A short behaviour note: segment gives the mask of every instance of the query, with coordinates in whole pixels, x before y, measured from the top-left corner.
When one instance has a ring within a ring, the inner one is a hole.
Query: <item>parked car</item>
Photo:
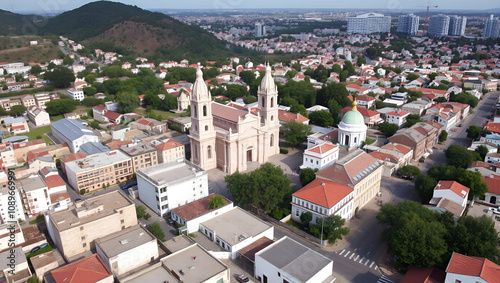
[[[423,157],[419,159],[420,164],[421,163],[424,163],[425,162],[425,158]]]
[[[50,244],[47,243],[45,243],[39,246],[40,250],[41,249],[48,246]]]
[[[413,178],[413,176],[405,175],[401,175],[401,178],[408,180],[412,180]]]
[[[40,248],[39,246],[36,247],[35,247],[29,252],[32,253],[33,253],[41,249]]]
[[[78,202],[83,200],[79,198],[76,198],[74,202]]]
[[[462,127],[463,125],[464,124],[459,124],[458,127]]]
[[[489,209],[495,214],[500,214],[500,208],[493,208],[493,207]]]
[[[246,275],[242,274],[238,276],[238,281],[243,283],[250,282],[250,280]]]
[[[137,184],[136,182],[132,182],[132,183],[125,184],[122,188],[122,189],[126,189],[125,190],[137,185]]]

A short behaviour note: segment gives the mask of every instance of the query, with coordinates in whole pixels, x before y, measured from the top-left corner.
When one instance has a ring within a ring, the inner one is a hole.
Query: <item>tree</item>
[[[119,92],[116,96],[116,100],[118,103],[118,111],[121,113],[127,113],[134,112],[137,107],[139,107],[139,100],[137,94],[133,92],[127,92],[129,91],[125,92]]]
[[[399,173],[402,175],[409,176],[417,176],[420,174],[420,170],[418,167],[411,165],[406,165],[399,169]]]
[[[443,130],[442,130],[439,136],[439,143],[442,143],[446,141],[448,136],[448,135],[447,131]]]
[[[74,100],[68,99],[56,99],[58,100],[53,100],[46,103],[46,111],[51,115],[60,115],[66,113],[72,112],[76,109],[76,105]]]
[[[417,122],[421,122],[420,116],[417,114],[411,114],[407,116],[405,127],[410,127],[417,123]]]
[[[479,153],[480,157],[481,155],[481,160],[483,160],[484,162],[485,157],[489,152],[488,148],[486,146],[482,145],[481,145],[476,148],[475,152]]]
[[[294,147],[307,141],[307,136],[312,133],[312,128],[310,125],[306,125],[299,122],[288,122],[283,124],[280,129],[281,133],[285,139],[287,144]]]
[[[438,181],[443,180],[447,180],[456,181],[470,189],[469,195],[469,199],[473,199],[475,197],[482,197],[488,189],[487,185],[482,179],[480,172],[473,172],[466,169],[453,166],[445,164],[440,164],[440,165],[431,167],[428,172],[428,175]],[[477,154],[478,153],[470,152],[473,154]]]
[[[410,73],[407,77],[408,81],[412,81],[417,79],[420,77],[416,74]]]
[[[415,183],[415,188],[417,191],[422,201],[422,203],[428,203],[432,197],[434,189],[437,184],[437,180],[427,175],[421,174],[417,176]]]
[[[45,80],[49,80],[52,85],[56,88],[67,88],[72,85],[70,84],[75,81],[75,77],[72,70],[62,66],[56,66],[52,71],[48,71],[44,74],[44,78]]]
[[[399,128],[398,125],[389,123],[388,122],[384,122],[378,125],[378,130],[379,130],[387,137],[394,135]]]
[[[357,61],[357,63],[356,61],[358,67],[359,67],[363,64],[366,64],[366,60],[364,56],[363,55],[359,55],[361,56],[358,56]]]
[[[473,161],[480,160],[480,157],[478,153],[467,150],[466,148],[461,146],[457,144],[453,144],[447,149],[445,153],[448,160],[448,164],[454,166],[463,168],[467,168],[471,165]]]
[[[304,186],[306,185],[315,179],[315,173],[317,170],[318,169],[314,170],[310,168],[305,168],[301,170],[300,175],[300,181],[302,186]]]
[[[283,170],[281,168],[270,163],[265,163],[252,172],[243,174],[238,172],[232,174],[225,177],[225,181],[228,189],[234,197],[235,201],[239,206],[246,207],[249,205],[255,205],[267,212],[272,211],[278,204],[282,202],[284,198],[291,190],[290,185],[291,181],[283,174]]]
[[[221,207],[225,205],[226,203],[225,199],[220,195],[216,195],[212,197],[209,202],[209,209],[213,209]]]
[[[165,241],[165,235],[162,228],[161,227],[159,223],[155,222],[148,226],[148,230],[156,237],[161,241]]]
[[[23,114],[27,109],[25,106],[21,105],[15,105],[11,107],[10,114],[14,116],[18,116]]]
[[[471,216],[464,216],[459,219],[457,224],[451,232],[450,243],[451,248],[456,251],[471,256],[485,257],[491,259],[499,258],[500,254],[498,248],[499,241],[498,234],[494,227],[493,219],[488,217],[475,218]]]
[[[43,71],[41,67],[39,66],[41,65],[34,65],[34,67],[33,65],[29,71],[30,74],[33,75],[37,75],[41,73]]]
[[[333,117],[330,113],[323,110],[321,111],[314,111],[309,114],[309,118],[312,124],[320,126],[325,127],[333,125],[334,121]]]
[[[104,104],[104,100],[102,99],[98,99],[94,97],[85,97],[81,103],[85,106],[90,107],[96,106],[102,104]]]
[[[34,275],[28,279],[27,282],[28,283],[38,283],[40,282],[38,278],[38,276]]]
[[[88,96],[92,96],[97,93],[97,90],[95,88],[91,87],[84,87],[83,89],[84,93]]]
[[[300,215],[300,220],[304,226],[310,227],[309,226],[309,224],[312,220],[313,216],[311,212],[305,212]]]
[[[146,213],[146,209],[145,206],[141,205],[137,206],[136,205],[136,210],[137,218],[143,218]]]
[[[482,128],[474,125],[472,125],[466,130],[467,134],[467,137],[474,139],[474,140],[478,138],[481,132]]]
[[[433,100],[434,101],[438,103],[442,103],[447,102],[447,99],[444,97],[438,97]]]
[[[66,55],[63,60],[63,64],[66,65],[70,66],[73,65],[74,61],[69,55]]]
[[[348,227],[344,227],[346,220],[338,215],[332,215],[326,218],[318,218],[316,226],[319,230],[322,225],[323,227],[323,239],[327,239],[330,244],[334,244],[337,239],[342,239],[343,236],[347,236],[350,232],[350,230]]]

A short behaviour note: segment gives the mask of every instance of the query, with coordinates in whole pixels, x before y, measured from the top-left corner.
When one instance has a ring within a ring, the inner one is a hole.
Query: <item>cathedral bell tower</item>
[[[271,66],[267,65],[265,74],[258,89],[258,109],[260,114],[261,120],[261,124],[265,126],[279,126],[278,111],[278,95],[278,91],[271,73]]]
[[[196,80],[193,86],[190,102],[191,110],[191,121],[192,125],[190,131],[191,157],[191,161],[205,170],[216,168],[217,167],[215,149],[216,133],[213,124],[213,120],[211,104],[212,102],[210,93],[204,80],[203,79],[203,74],[199,66],[196,72]]]

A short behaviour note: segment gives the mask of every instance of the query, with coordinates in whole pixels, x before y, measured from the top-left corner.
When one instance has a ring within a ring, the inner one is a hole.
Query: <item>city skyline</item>
[[[282,0],[273,1],[273,2],[258,0],[250,2],[245,2],[241,0],[218,0],[210,1],[190,0],[174,3],[166,3],[162,5],[156,1],[150,0],[138,1],[140,0],[124,0],[120,1],[114,1],[131,5],[135,5],[141,8],[150,10],[163,9],[213,9],[217,10],[246,9],[277,9],[281,8],[296,9],[365,9],[410,10],[418,10],[420,6],[425,6],[427,1],[406,2],[401,0],[373,1],[363,0],[357,1],[355,6],[350,2],[335,2],[323,0],[312,3],[308,3],[308,7],[304,7],[304,1],[292,0],[288,1]],[[78,0],[74,1],[60,0],[49,1],[45,0],[31,0],[21,1],[8,0],[0,2],[0,9],[18,13],[29,11],[41,14],[46,13],[53,13],[75,9],[88,3],[95,2],[88,0]],[[436,5],[440,7],[434,10],[483,10],[500,8],[498,2],[493,0],[465,1],[442,0],[431,2],[431,5]]]

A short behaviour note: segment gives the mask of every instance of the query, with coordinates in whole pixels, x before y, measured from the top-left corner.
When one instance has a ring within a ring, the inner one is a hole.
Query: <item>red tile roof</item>
[[[274,241],[267,238],[267,237],[263,236],[251,244],[242,249],[239,250],[238,253],[244,256],[249,259],[253,262],[255,261],[255,254],[270,245],[274,243]]]
[[[470,190],[469,188],[455,181],[439,181],[439,182],[434,189],[435,190],[451,190],[461,197],[461,198],[465,198]]]
[[[383,152],[374,151],[376,152],[371,152],[370,155],[373,156],[373,157],[383,161],[389,161],[393,163],[398,163],[398,159],[394,156],[390,154],[382,153]]]
[[[411,112],[403,111],[395,112],[391,111],[393,112],[388,112],[387,115],[399,116],[401,117],[406,115],[410,113]]]
[[[303,123],[308,121],[310,120],[299,113],[297,113],[297,114],[282,110],[278,110],[278,117],[280,121],[287,122],[299,122]]]
[[[401,144],[395,143],[390,143],[385,145],[380,149],[385,149],[390,150],[397,151],[405,155],[406,154],[408,153],[413,149],[409,147]]]
[[[100,105],[94,106],[93,109],[100,110],[100,111],[104,111],[106,109],[104,105],[102,104]]]
[[[13,126],[12,129],[15,130],[20,129],[24,129],[25,128],[24,125],[16,125],[18,126]]]
[[[87,155],[87,154],[79,152],[80,153],[74,153],[60,159],[61,162],[65,163],[70,162],[76,160],[85,158]]]
[[[53,175],[43,178],[43,180],[49,189],[62,186],[65,186],[66,184],[62,178],[58,175]]]
[[[188,220],[194,219],[207,213],[214,209],[209,209],[209,201],[217,194],[211,194],[208,196],[203,198],[176,208],[172,209],[172,212],[176,214],[180,217],[185,221],[190,221]],[[232,203],[224,198],[227,206]]]
[[[446,275],[446,273],[442,270],[434,267],[420,268],[415,267],[411,267],[407,272],[401,281],[401,283],[444,283]]]
[[[13,146],[14,151],[16,149],[23,148],[36,145],[42,144],[46,144],[45,140],[41,139],[36,139],[38,140],[31,141],[15,144]]]
[[[485,127],[488,130],[492,132],[499,133],[500,133],[500,123],[487,123]]]
[[[491,175],[491,177],[483,177],[482,180],[487,183],[488,187],[488,192],[500,195],[500,176],[496,175]],[[489,164],[488,162],[487,164]]]
[[[468,256],[457,253],[454,252],[447,267],[446,272],[449,273],[460,274],[470,276],[479,277],[489,282],[499,282],[500,274],[500,266],[496,264],[485,258],[472,256]]]
[[[315,146],[306,150],[316,153],[321,154],[328,152],[335,149],[338,149],[338,146],[331,144],[327,143],[323,143]]]
[[[113,276],[111,272],[102,261],[97,254],[93,254],[93,255],[82,259],[51,271],[52,275],[56,283],[92,283],[97,282],[111,276]]]
[[[70,198],[69,194],[65,191],[61,192],[59,192],[51,194],[50,195],[51,203],[57,203],[59,200],[64,199],[69,200]]]
[[[311,182],[304,187],[293,194],[296,197],[305,200],[323,207],[330,208],[334,206],[353,191],[353,188],[339,183],[337,182],[319,178],[316,178]]]
[[[109,143],[105,145],[112,149],[118,149],[120,146],[125,145],[132,143],[132,141],[130,140],[126,141],[128,140],[120,141],[122,140],[114,140]]]
[[[157,148],[159,150],[163,151],[179,147],[183,146],[183,144],[179,143],[172,139],[167,140],[169,141],[156,145],[155,148]]]
[[[122,115],[122,114],[112,111],[107,111],[103,116],[108,118],[112,120],[115,120],[121,117]]]
[[[380,114],[379,112],[370,110],[364,107],[362,107],[358,106],[357,109],[362,115],[364,117],[372,117]],[[344,115],[347,112],[352,110],[352,107],[348,106],[349,107],[345,107],[341,110]]]

